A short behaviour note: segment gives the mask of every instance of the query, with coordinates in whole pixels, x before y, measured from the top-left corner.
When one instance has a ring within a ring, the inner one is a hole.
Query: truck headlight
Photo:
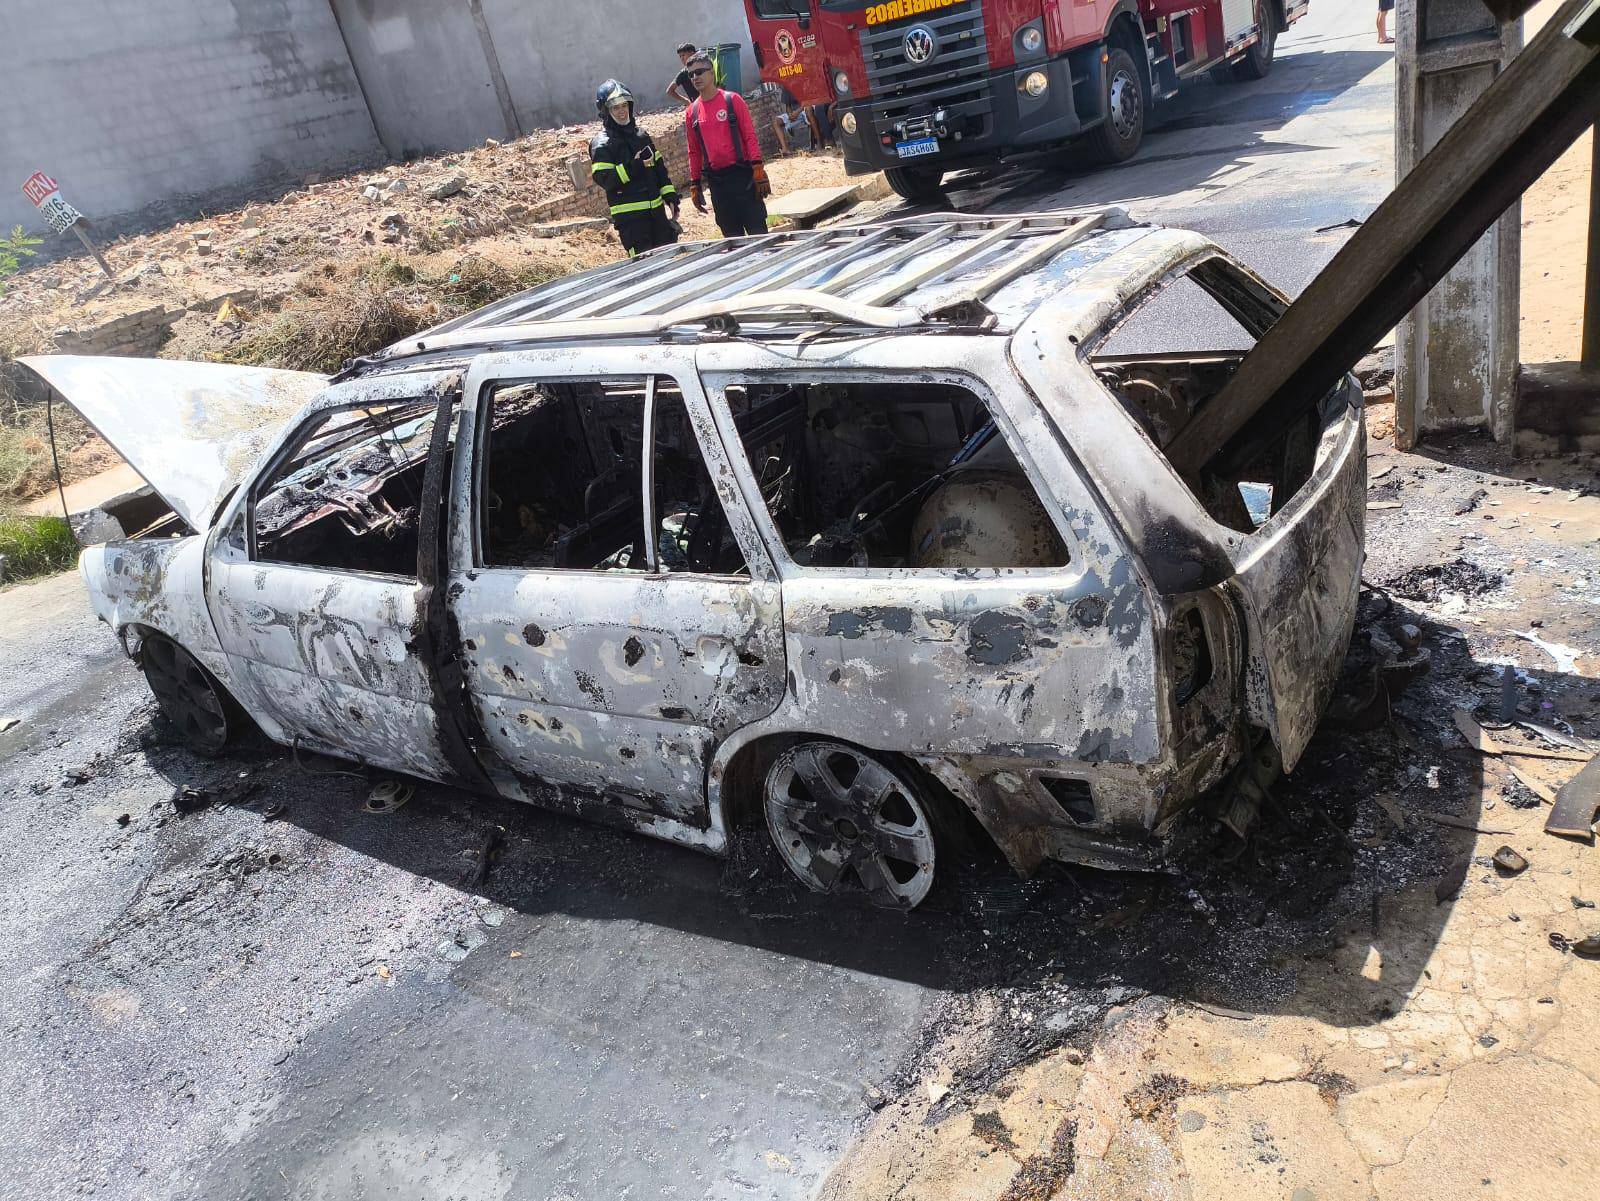
[[[1036,98],[1042,95],[1047,91],[1049,84],[1048,78],[1045,72],[1036,70],[1029,73],[1022,81],[1022,90],[1032,97]]]
[[[833,83],[836,93],[840,96],[848,96],[850,93],[850,83],[849,78],[846,72],[842,70],[837,70],[833,77]]]
[[[853,136],[857,133],[857,120],[854,113],[847,111],[840,119],[840,124],[843,131],[846,135]]]
[[[1023,30],[1020,40],[1021,48],[1028,53],[1037,53],[1043,45],[1043,34],[1038,28],[1031,26]]]

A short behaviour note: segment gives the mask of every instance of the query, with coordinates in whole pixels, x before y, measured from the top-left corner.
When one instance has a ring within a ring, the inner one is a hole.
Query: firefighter
[[[663,158],[648,133],[636,126],[633,98],[623,83],[611,78],[597,88],[596,104],[603,121],[603,130],[590,142],[591,177],[606,191],[611,219],[621,242],[631,258],[648,250],[677,242],[679,198]]]
[[[767,216],[764,200],[772,194],[748,106],[740,94],[723,91],[717,84],[713,60],[703,51],[690,58],[687,69],[698,95],[685,112],[691,182],[691,199],[698,211],[706,212],[702,178],[708,183],[716,222],[725,238],[767,233]]]

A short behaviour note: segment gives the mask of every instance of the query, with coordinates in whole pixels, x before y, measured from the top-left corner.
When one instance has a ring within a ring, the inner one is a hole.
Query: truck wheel
[[[1141,143],[1145,127],[1146,99],[1142,78],[1131,55],[1121,47],[1111,46],[1104,72],[1103,121],[1088,133],[1088,144],[1097,158],[1107,163],[1119,163],[1133,156]]]
[[[885,177],[892,191],[910,203],[932,203],[941,196],[942,171],[935,169],[904,167],[891,167],[884,170]]]
[[[1231,65],[1231,73],[1237,81],[1250,81],[1262,79],[1270,72],[1274,58],[1276,34],[1276,14],[1271,4],[1267,3],[1264,7],[1258,4],[1257,13],[1257,22],[1260,32],[1258,40],[1250,46],[1239,60]]]

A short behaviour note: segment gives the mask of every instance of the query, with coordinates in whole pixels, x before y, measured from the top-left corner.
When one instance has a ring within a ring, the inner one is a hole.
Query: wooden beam
[[[1569,0],[1391,193],[1243,360],[1231,382],[1174,437],[1166,452],[1180,472],[1192,476],[1221,450],[1234,462],[1281,434],[1445,276],[1489,227],[1600,114],[1600,52],[1564,31],[1597,0]]]

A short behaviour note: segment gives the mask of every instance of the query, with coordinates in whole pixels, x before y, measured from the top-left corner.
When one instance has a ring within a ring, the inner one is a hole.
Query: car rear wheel
[[[931,203],[940,198],[943,172],[937,169],[904,167],[889,167],[884,170],[885,177],[892,191],[910,203]]]
[[[1118,45],[1109,48],[1103,79],[1103,110],[1106,118],[1088,134],[1088,145],[1099,160],[1113,163],[1125,161],[1135,153],[1142,141],[1147,106],[1143,79],[1131,55]]]
[[[206,754],[213,754],[222,750],[237,732],[238,722],[227,694],[211,674],[185,649],[164,636],[151,634],[144,639],[140,648],[140,666],[162,713],[191,747]]]
[[[1270,72],[1274,59],[1276,32],[1276,15],[1271,3],[1257,5],[1256,19],[1260,33],[1257,41],[1249,46],[1242,57],[1230,66],[1233,78],[1240,81],[1250,81],[1262,79]]]
[[[943,819],[936,802],[910,784],[909,779],[866,752],[835,740],[803,741],[780,754],[767,773],[764,786],[764,805],[769,831],[782,860],[807,887],[820,893],[864,895],[873,905],[908,910],[923,902],[953,869],[952,855],[940,853],[950,841],[939,832]]]

